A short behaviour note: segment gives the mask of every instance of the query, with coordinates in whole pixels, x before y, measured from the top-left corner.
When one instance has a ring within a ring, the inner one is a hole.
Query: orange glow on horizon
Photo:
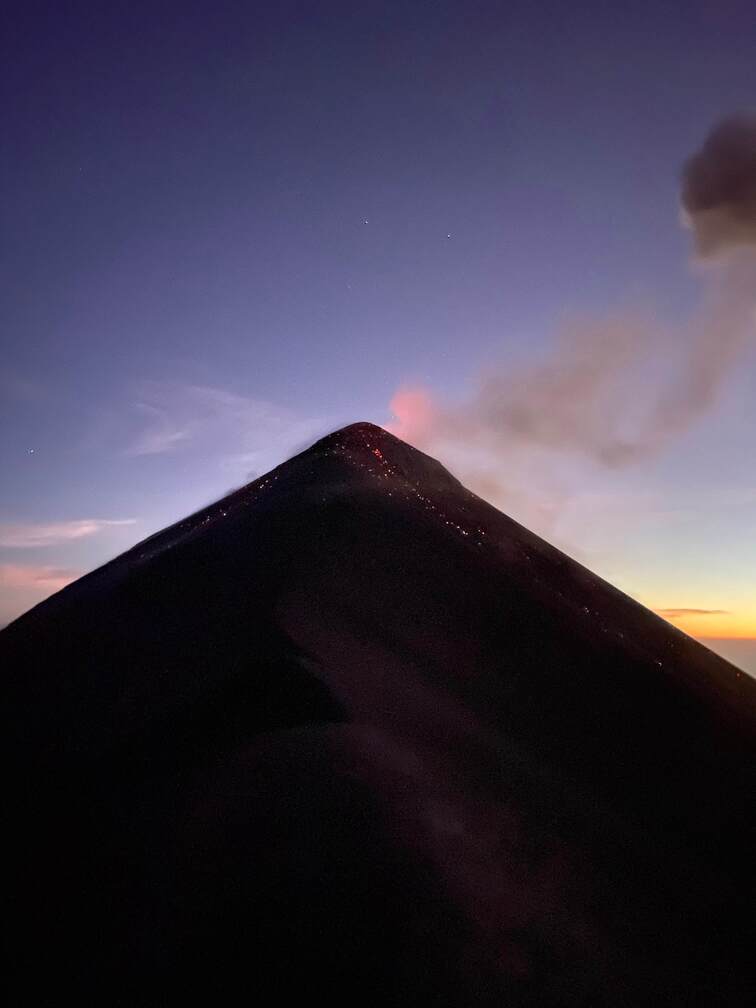
[[[668,609],[653,607],[655,612],[692,637],[703,639],[735,639],[756,640],[756,614],[713,610],[677,609]]]
[[[756,637],[751,634],[741,635],[730,633],[722,633],[714,635],[710,633],[704,634],[702,633],[693,635],[691,632],[690,636],[694,636],[700,640],[728,640],[751,641],[756,642]]]

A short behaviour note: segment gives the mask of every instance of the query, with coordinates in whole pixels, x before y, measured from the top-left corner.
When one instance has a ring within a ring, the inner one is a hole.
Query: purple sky
[[[89,569],[163,525],[263,471],[326,430],[359,418],[389,423],[388,403],[398,386],[421,384],[448,401],[462,400],[490,362],[515,368],[547,353],[565,319],[641,311],[673,327],[695,310],[700,282],[689,266],[690,238],[678,225],[679,168],[718,118],[756,103],[756,25],[751,2],[636,3],[227,3],[217,3],[12,5],[4,14],[0,68],[3,108],[1,309],[3,338],[0,443],[0,622],[8,620],[75,573]],[[756,637],[756,478],[750,461],[756,412],[756,370],[752,351],[742,358],[713,408],[660,455],[619,471],[594,470],[568,458],[548,519],[527,498],[530,465],[511,467],[513,512],[650,606],[727,611],[693,628],[700,634]],[[550,488],[537,472],[539,507]]]

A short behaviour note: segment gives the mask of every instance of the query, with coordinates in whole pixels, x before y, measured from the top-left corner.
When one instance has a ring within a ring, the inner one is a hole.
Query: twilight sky
[[[514,383],[546,360],[559,370],[576,340],[587,368],[605,330],[641,332],[631,369],[620,360],[617,407],[640,410],[649,384],[674,390],[683,334],[703,309],[707,280],[692,262],[692,237],[679,223],[680,170],[719,118],[756,108],[756,17],[751,0],[627,5],[587,3],[191,3],[177,3],[19,5],[5,14],[0,43],[0,89],[3,112],[0,307],[4,351],[0,371],[0,625],[72,578],[271,466],[326,431],[359,418],[389,425],[394,393],[441,402],[448,411],[475,398],[482,375]],[[465,458],[458,447],[442,460],[483,495],[697,637],[756,638],[756,340],[749,340],[729,363],[709,403],[654,449],[620,465],[598,460],[573,443],[509,444],[492,459],[473,441]],[[609,422],[598,403],[593,430]]]

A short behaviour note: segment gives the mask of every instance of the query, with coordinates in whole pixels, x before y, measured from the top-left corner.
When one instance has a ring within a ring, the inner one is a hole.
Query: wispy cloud
[[[63,588],[80,577],[85,572],[80,570],[43,565],[0,564],[0,627],[16,618],[31,607]]]
[[[655,609],[656,613],[666,619],[682,618],[688,616],[730,615],[729,610],[694,608],[666,608],[664,609]]]
[[[170,410],[145,402],[137,402],[134,407],[146,419],[144,428],[127,450],[127,455],[140,456],[162,454],[172,451],[183,442],[192,436],[192,423],[184,417],[185,426],[178,426],[179,418],[170,416]]]
[[[47,524],[42,523],[0,524],[0,547],[19,549],[44,547],[58,545],[92,536],[110,527],[133,525],[137,519],[81,519]]]
[[[126,454],[133,457],[179,453],[185,451],[214,458],[222,468],[239,472],[275,463],[290,447],[326,430],[323,419],[303,418],[286,408],[264,400],[237,394],[221,387],[152,380],[139,384],[134,407],[142,419],[141,429],[126,449]]]
[[[13,589],[17,591],[30,592],[43,596],[59,590],[78,578],[82,572],[77,570],[58,568],[50,566],[24,565],[0,564],[0,587]]]

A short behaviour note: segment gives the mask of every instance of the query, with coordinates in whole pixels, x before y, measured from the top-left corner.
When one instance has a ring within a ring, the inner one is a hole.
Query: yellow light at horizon
[[[756,614],[750,613],[718,611],[714,610],[676,609],[667,609],[654,607],[655,611],[669,622],[693,637],[702,638],[756,639]]]

